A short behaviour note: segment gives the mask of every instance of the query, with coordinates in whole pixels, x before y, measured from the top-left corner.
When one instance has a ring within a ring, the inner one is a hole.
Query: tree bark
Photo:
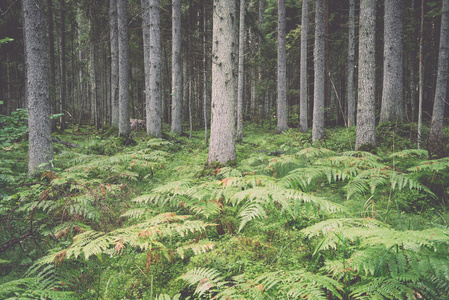
[[[359,51],[358,98],[356,136],[356,141],[355,148],[358,149],[368,150],[370,148],[376,147],[375,126],[375,40],[376,16],[376,0],[361,0],[360,7]]]
[[[244,87],[244,58],[245,44],[244,46],[245,40],[245,0],[240,0],[240,10],[239,33],[239,46],[238,55],[239,59],[238,64],[238,83],[237,106],[237,140],[240,141],[243,139],[243,109]]]
[[[41,5],[37,5],[36,0],[23,0],[22,5],[23,21],[25,37],[26,72],[28,113],[29,139],[29,151],[28,174],[35,177],[41,168],[46,169],[50,169],[50,163],[53,159],[53,151],[51,137],[50,104],[48,79],[49,79],[46,38],[45,17],[43,1],[39,1]]]
[[[172,113],[171,132],[176,134],[181,135],[182,131],[182,85],[181,50],[181,0],[173,0],[172,3],[172,72]]]
[[[423,50],[424,28],[424,0],[421,0],[421,13],[420,34],[419,57],[419,81],[418,85],[419,89],[418,114],[418,122],[417,145],[418,150],[421,148],[422,130],[422,114],[423,94],[424,96],[423,87],[424,74],[423,61]]]
[[[436,88],[434,102],[431,124],[430,130],[429,149],[440,147],[443,141],[443,136],[444,114],[445,108],[447,101],[447,93],[449,73],[449,0],[443,0],[441,25],[438,64],[438,68]]]
[[[286,70],[286,19],[285,17],[286,13],[285,0],[278,0],[278,34],[277,41],[278,39],[277,62],[278,66],[277,75],[277,124],[276,130],[278,134],[288,129],[287,110],[287,93]]]
[[[119,52],[119,135],[123,137],[128,138],[131,131],[130,129],[129,96],[129,51],[127,15],[127,0],[117,0],[118,30],[119,36],[118,40]]]
[[[324,106],[325,86],[325,63],[324,59],[325,53],[325,9],[324,0],[316,0],[315,15],[315,35],[314,58],[314,101],[313,114],[312,137],[312,141],[316,141],[325,138]]]
[[[308,132],[308,91],[307,62],[307,57],[308,51],[307,47],[308,31],[308,0],[303,0],[302,5],[302,10],[301,33],[301,43],[300,66],[300,132]]]
[[[385,0],[384,35],[384,66],[382,100],[380,119],[380,123],[387,122],[403,121],[404,117],[403,90],[403,6],[403,0]]]
[[[349,24],[348,47],[348,62],[347,69],[348,67],[347,88],[347,125],[348,127],[355,126],[356,104],[355,100],[354,87],[354,62],[355,48],[354,44],[355,34],[355,21],[354,23],[355,15],[355,0],[350,0],[349,19]]]
[[[147,135],[158,137],[161,137],[162,133],[161,101],[161,54],[160,31],[160,0],[150,0],[149,8],[150,14],[150,61],[151,67],[149,79],[150,97],[150,103],[147,102],[146,115]]]
[[[64,114],[60,118],[60,129],[63,131],[66,127],[66,120],[65,116],[66,112],[66,45],[65,22],[65,0],[60,0],[61,18],[61,53],[60,57],[61,67],[61,71],[60,94],[61,100],[60,107],[60,112]]]
[[[209,165],[213,162],[217,161],[223,164],[231,160],[234,160],[236,156],[235,149],[235,104],[236,106],[235,82],[233,70],[235,53],[233,53],[236,41],[234,32],[236,19],[236,4],[235,0],[214,0],[213,15],[212,77],[212,109],[211,130],[208,159],[207,161]]]
[[[109,14],[110,36],[111,58],[111,82],[110,86],[111,98],[111,127],[119,129],[119,69],[118,40],[117,7],[117,0],[110,0]]]

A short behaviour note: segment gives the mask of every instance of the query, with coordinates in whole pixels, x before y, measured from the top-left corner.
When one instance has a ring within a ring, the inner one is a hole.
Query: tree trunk
[[[117,0],[118,30],[119,36],[118,40],[119,52],[119,135],[123,137],[128,138],[131,131],[130,129],[129,96],[129,51],[127,15],[127,0]]]
[[[172,16],[173,20],[172,25],[172,113],[171,132],[181,135],[182,131],[182,81],[181,58],[181,0],[172,0]]]
[[[447,93],[449,73],[449,0],[443,0],[441,25],[438,64],[438,68],[436,88],[434,102],[431,124],[430,131],[429,149],[434,150],[441,147],[443,140],[443,127],[445,106],[447,101]]]
[[[60,118],[60,128],[62,132],[66,127],[66,120],[65,116],[66,112],[66,45],[65,22],[65,0],[60,0],[61,18],[61,46],[60,44],[61,50],[61,71],[60,94],[61,100],[60,107],[60,112],[64,114]]]
[[[376,82],[375,77],[375,40],[376,18],[376,0],[361,0],[360,7],[360,12],[359,47],[358,100],[357,115],[356,138],[356,142],[355,149],[368,150],[376,147],[375,128],[375,86]]]
[[[50,163],[53,159],[53,151],[51,137],[50,104],[48,78],[49,79],[46,40],[46,33],[45,22],[44,5],[36,5],[35,0],[23,0],[22,3],[24,31],[25,35],[26,74],[28,107],[29,145],[29,152],[28,173],[31,177],[37,174],[44,163],[43,169],[50,169]]]
[[[277,125],[276,130],[278,134],[288,129],[287,110],[287,93],[286,70],[286,19],[285,17],[286,13],[285,0],[278,0],[278,37],[277,62],[278,66],[277,77]]]
[[[235,38],[234,32],[236,17],[236,4],[235,0],[214,0],[213,17],[212,79],[212,109],[211,130],[208,160],[208,164],[217,161],[224,164],[230,160],[234,160],[236,156],[235,149],[235,107],[236,101],[235,96],[235,82],[233,70],[234,62],[233,62]]]
[[[147,135],[158,137],[161,137],[162,133],[161,102],[161,54],[160,31],[160,0],[150,0],[149,4],[150,16],[150,62],[151,66],[149,83],[150,93],[150,101],[147,105],[146,113]]]
[[[244,87],[244,58],[245,44],[244,46],[245,40],[245,0],[240,0],[240,9],[239,32],[239,46],[238,55],[239,59],[238,64],[238,83],[237,106],[237,140],[240,141],[243,139],[243,109]]]
[[[119,129],[119,67],[118,42],[117,7],[117,0],[110,0],[109,16],[110,34],[111,60],[111,81],[110,85],[111,99],[111,127]]]
[[[307,73],[307,57],[308,51],[307,47],[308,29],[308,0],[303,0],[302,7],[301,35],[301,43],[300,66],[300,132],[308,132],[308,87],[307,80],[308,82]]]
[[[403,0],[399,0],[393,1],[389,0],[385,0],[384,36],[384,66],[382,100],[380,119],[380,123],[387,122],[403,121],[404,116],[403,91],[403,6]]]
[[[419,57],[419,82],[418,84],[419,88],[419,92],[418,115],[418,123],[417,144],[417,148],[420,149],[421,148],[422,128],[422,114],[423,94],[424,96],[423,87],[424,74],[423,65],[423,48],[424,26],[424,0],[422,0],[421,5],[421,15],[420,34]]]
[[[55,41],[54,32],[53,9],[53,0],[47,0],[47,11],[48,33],[48,40],[49,46],[48,44],[49,60],[49,92],[50,110],[51,114],[56,113],[56,98],[55,100],[56,92],[56,86],[55,84],[56,80],[56,76],[55,72],[56,68],[55,59]],[[57,129],[56,124],[56,120],[51,120],[52,131],[55,131]]]
[[[349,21],[348,49],[348,62],[347,69],[348,67],[347,90],[347,125],[348,127],[355,126],[355,122],[356,106],[354,90],[354,60],[355,48],[354,44],[355,32],[355,21],[354,23],[355,15],[355,0],[350,0]]]
[[[316,0],[315,15],[315,35],[314,58],[314,99],[313,116],[312,137],[312,141],[316,141],[325,138],[324,106],[325,86],[325,64],[324,60],[325,48],[325,9],[324,0]]]

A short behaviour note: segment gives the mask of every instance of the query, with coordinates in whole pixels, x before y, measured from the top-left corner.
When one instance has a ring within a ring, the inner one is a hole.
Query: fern
[[[210,292],[220,287],[225,285],[227,282],[222,279],[220,272],[214,269],[200,268],[195,268],[191,270],[179,277],[180,280],[184,280],[184,282],[191,286],[196,284],[195,294],[198,294],[200,296],[206,292]]]
[[[59,291],[54,289],[44,288],[41,285],[42,282],[40,278],[28,277],[26,278],[10,281],[0,285],[0,299],[45,299],[64,300],[68,300],[77,299],[76,295],[72,292],[64,291]]]

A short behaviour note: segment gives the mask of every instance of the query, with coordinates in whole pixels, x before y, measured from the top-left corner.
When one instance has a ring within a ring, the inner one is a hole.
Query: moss
[[[368,143],[364,144],[360,145],[357,150],[360,151],[368,152],[373,154],[377,154],[377,147],[372,144]]]

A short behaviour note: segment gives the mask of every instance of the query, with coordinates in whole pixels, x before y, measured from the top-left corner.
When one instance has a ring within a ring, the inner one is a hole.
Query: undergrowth
[[[447,157],[429,160],[428,151],[411,149],[412,129],[405,127],[386,135],[376,154],[353,150],[355,129],[328,129],[326,141],[312,143],[309,135],[290,129],[279,136],[264,129],[249,126],[245,139],[237,144],[237,161],[227,165],[215,165],[206,170],[207,149],[202,132],[193,132],[193,138],[168,136],[164,139],[150,139],[138,131],[133,137],[136,145],[125,145],[121,139],[82,129],[75,134],[63,132],[58,138],[76,143],[80,147],[70,148],[57,144],[53,170],[32,181],[26,178],[26,144],[19,141],[3,146],[0,181],[0,275],[0,298],[59,299],[248,299],[449,299],[449,243],[446,205],[448,201],[449,161]]]

